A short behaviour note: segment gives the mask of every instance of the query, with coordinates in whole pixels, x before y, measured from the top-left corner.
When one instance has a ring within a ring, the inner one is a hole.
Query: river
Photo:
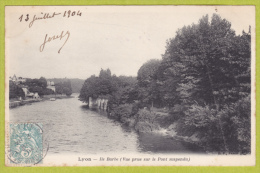
[[[10,109],[10,122],[35,122],[43,124],[43,131],[44,139],[48,140],[49,146],[48,154],[66,154],[73,153],[71,154],[84,153],[88,154],[117,153],[194,153],[201,153],[204,151],[197,146],[183,141],[176,140],[169,136],[164,136],[156,134],[140,133],[135,132],[134,130],[122,125],[121,123],[113,119],[108,118],[106,114],[90,110],[86,108],[85,104],[78,100],[77,95],[73,94],[74,98],[62,99],[58,99],[54,101],[45,100],[47,101],[38,102]]]

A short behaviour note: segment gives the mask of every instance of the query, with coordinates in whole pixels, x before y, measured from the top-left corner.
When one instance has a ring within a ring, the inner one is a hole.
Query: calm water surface
[[[88,110],[84,104],[74,95],[76,98],[58,99],[55,101],[48,101],[39,102],[10,109],[10,122],[37,122],[43,124],[44,138],[49,142],[49,149],[48,154],[75,153],[87,154],[118,153],[188,153],[200,153],[204,151],[196,145],[175,140],[171,137],[144,133],[137,133],[133,130],[120,124],[120,123],[107,117],[105,113]]]

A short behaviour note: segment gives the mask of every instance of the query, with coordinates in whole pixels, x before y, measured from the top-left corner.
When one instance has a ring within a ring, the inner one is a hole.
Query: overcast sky
[[[101,68],[105,69],[109,67],[113,74],[120,75],[129,75],[136,76],[138,70],[144,62],[150,59],[160,59],[165,50],[166,40],[174,37],[177,30],[185,25],[189,25],[193,23],[197,23],[202,16],[207,14],[211,17],[214,12],[231,22],[233,28],[237,34],[241,34],[243,29],[247,32],[250,24],[254,30],[254,7],[222,6],[155,6],[91,6],[79,7],[75,6],[71,7],[37,7],[6,7],[6,49],[7,69],[9,67],[8,76],[13,75],[32,78],[38,78],[42,76],[48,78],[78,78],[85,79],[94,74],[98,75]],[[50,38],[54,35],[60,35],[63,30],[65,32],[70,31],[70,36],[59,54],[58,51],[65,41],[67,37],[46,43],[44,50],[40,52],[40,45],[43,44],[46,33]],[[58,15],[51,19],[41,20],[35,21],[30,29],[29,24],[35,14],[38,18],[49,12],[51,15],[54,12],[63,14]],[[62,17],[65,10],[79,11],[83,13],[80,17],[76,15],[69,18]],[[20,22],[19,17],[23,14],[23,21],[25,16],[29,13],[29,20]]]

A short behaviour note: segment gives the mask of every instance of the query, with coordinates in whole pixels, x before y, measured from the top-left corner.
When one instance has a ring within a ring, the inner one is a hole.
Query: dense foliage
[[[34,93],[38,93],[39,95],[39,96],[55,94],[65,94],[69,97],[72,93],[71,83],[69,79],[63,80],[63,81],[56,84],[55,85],[55,93],[52,89],[48,88],[47,87],[47,80],[43,77],[38,78],[40,79],[32,79],[28,78],[24,81],[26,82],[14,82],[10,80],[9,83],[9,98],[17,98],[21,97],[24,98],[25,96],[25,94],[22,88],[28,88],[29,92]]]
[[[81,101],[86,102],[88,103],[89,99],[89,97],[96,98],[100,97],[101,98],[105,98],[109,99],[109,103],[108,104],[111,109],[115,106],[117,106],[121,104],[129,103],[133,103],[137,96],[137,93],[135,89],[136,83],[137,83],[136,78],[132,77],[120,76],[118,77],[114,75],[111,75],[111,71],[109,69],[105,70],[101,69],[99,76],[97,77],[93,75],[87,79],[84,83],[80,93],[79,98]]]
[[[45,87],[47,87],[47,80],[43,77],[42,77],[38,79],[33,79],[27,78],[25,83],[22,85],[24,85],[29,88],[28,89],[30,92],[35,93],[37,92],[40,96],[44,95],[53,94],[53,91]]]
[[[178,117],[184,120],[183,126],[192,127],[199,132],[204,143],[208,150],[214,150],[226,152],[234,151],[237,152],[250,152],[250,147],[242,149],[236,146],[242,141],[236,131],[241,131],[241,133],[250,132],[250,103],[250,99],[244,99],[250,97],[251,85],[250,71],[251,55],[251,39],[250,32],[237,36],[231,28],[231,23],[217,15],[214,14],[210,23],[207,15],[205,16],[197,23],[190,26],[184,27],[177,32],[175,38],[168,40],[165,54],[158,72],[161,76],[160,80],[165,90],[162,94],[169,106],[179,104],[184,111],[183,116]],[[241,107],[240,111],[243,115],[239,118],[236,114],[231,111],[235,106],[234,104],[242,104],[249,107]],[[243,125],[235,125],[234,118],[238,121],[242,117],[244,117]],[[250,134],[245,136],[247,146],[250,146]],[[232,128],[229,126],[237,126]],[[230,140],[232,135],[232,141]]]
[[[137,80],[138,80],[139,100],[147,106],[151,105],[153,107],[154,105],[158,107],[159,105],[159,107],[163,105],[163,100],[161,96],[160,86],[160,82],[158,81],[157,74],[158,69],[161,61],[153,59],[147,62],[141,66],[138,72]]]
[[[25,81],[24,85],[28,86],[30,92],[35,93],[37,92],[40,96],[44,95],[57,94],[64,94],[68,96],[70,96],[72,93],[71,83],[69,79],[65,79],[61,82],[59,82],[55,83],[55,92],[47,87],[47,80],[43,77],[42,77],[38,79],[26,79],[26,83]]]
[[[13,81],[9,80],[9,99],[18,98],[20,97],[23,98],[25,97],[25,93],[23,92],[22,88],[15,84]]]
[[[65,82],[68,80],[71,82],[71,87],[72,93],[79,93],[83,85],[84,81],[83,79],[73,78],[51,78],[46,80],[53,81],[55,84]]]
[[[70,80],[66,79],[68,80],[62,81],[64,82],[56,83],[55,86],[55,90],[57,94],[66,94],[64,95],[70,96],[72,93],[71,83]]]

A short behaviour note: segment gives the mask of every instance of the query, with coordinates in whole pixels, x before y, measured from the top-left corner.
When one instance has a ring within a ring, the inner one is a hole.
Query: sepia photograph
[[[5,13],[5,139],[5,162],[7,166],[180,166],[255,166],[255,6],[179,6],[167,5],[165,6],[5,6]]]

